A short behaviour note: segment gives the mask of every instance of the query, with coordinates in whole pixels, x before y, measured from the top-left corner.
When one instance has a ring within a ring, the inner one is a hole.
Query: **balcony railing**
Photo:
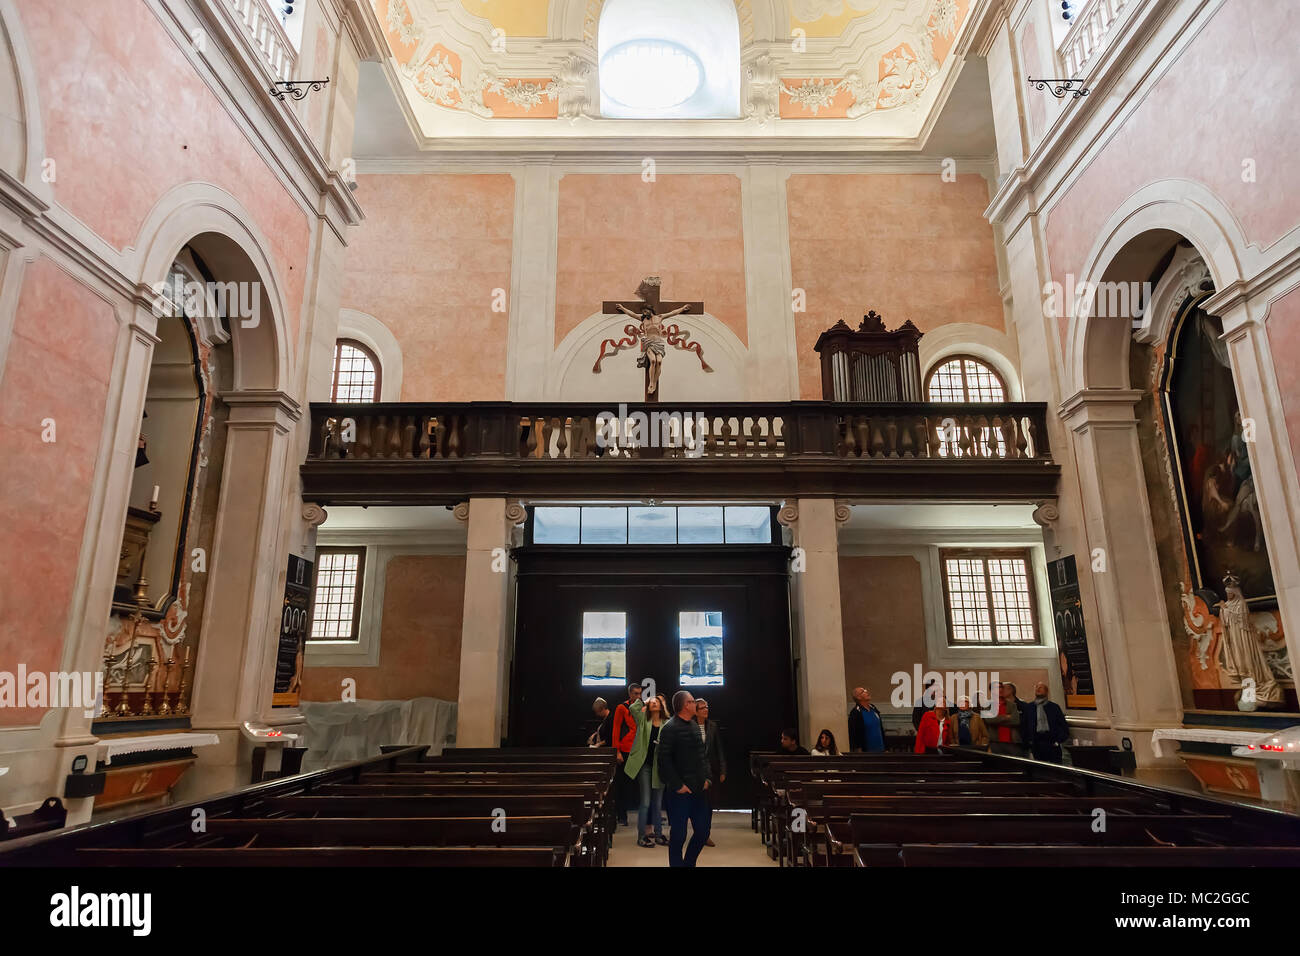
[[[1083,79],[1088,64],[1102,48],[1111,28],[1131,0],[1090,0],[1079,14],[1066,36],[1060,52],[1067,77]]]
[[[1059,471],[1048,448],[1045,405],[1034,403],[973,404],[792,402],[786,403],[701,403],[685,408],[537,402],[495,403],[312,405],[312,442],[302,473],[305,498],[322,503],[451,503],[471,495],[724,494],[736,497],[800,494],[931,495],[956,498],[1015,499],[1052,496]]]
[[[242,25],[246,34],[260,52],[265,63],[279,81],[292,81],[297,55],[290,40],[268,0],[224,0],[237,22]]]

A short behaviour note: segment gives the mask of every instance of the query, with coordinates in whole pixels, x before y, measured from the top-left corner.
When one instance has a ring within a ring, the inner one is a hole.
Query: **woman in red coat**
[[[948,711],[944,701],[941,697],[936,703],[935,708],[923,715],[917,732],[914,750],[917,753],[936,752],[940,745],[945,742],[944,730],[948,717]]]

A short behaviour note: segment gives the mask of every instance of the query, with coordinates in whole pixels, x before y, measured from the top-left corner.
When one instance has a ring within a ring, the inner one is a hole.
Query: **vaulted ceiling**
[[[678,0],[369,0],[374,14],[372,29],[383,36],[388,51],[381,68],[420,148],[528,148],[527,144],[631,148],[636,139],[701,148],[760,148],[777,141],[789,148],[822,148],[831,142],[871,149],[916,149],[924,146],[959,74],[970,32],[971,8],[982,0],[696,0],[695,10],[722,3],[739,33],[739,103],[703,118],[682,119],[670,114],[631,120],[602,115],[600,64],[602,16],[642,3],[655,13]],[[691,58],[692,31],[677,28],[661,38],[667,47],[683,46]],[[706,72],[713,63],[701,55]]]

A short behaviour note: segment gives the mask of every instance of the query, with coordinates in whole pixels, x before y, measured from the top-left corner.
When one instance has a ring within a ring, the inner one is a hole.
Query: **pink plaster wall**
[[[747,343],[746,282],[740,178],[731,174],[659,174],[654,182],[644,182],[640,175],[567,175],[560,181],[555,340],[557,344],[575,327],[600,309],[604,300],[633,300],[643,277],[660,275],[664,301],[703,301],[706,311],[729,327],[743,343]]]
[[[375,667],[305,667],[302,693],[306,700],[339,701],[342,680],[348,676],[356,680],[357,699],[394,700],[428,696],[453,701],[458,699],[460,648],[463,613],[465,557],[461,556],[419,555],[391,557],[387,565],[379,665]]]
[[[1300,288],[1289,291],[1271,304],[1267,319],[1267,329],[1274,367],[1278,380],[1285,419],[1289,433],[1294,462],[1300,470]]]
[[[0,671],[15,673],[20,662],[31,672],[48,672],[59,667],[84,533],[117,332],[113,308],[43,257],[26,268],[7,360],[0,379],[0,503]],[[4,707],[0,709],[0,726],[37,723],[42,712]],[[55,420],[55,442],[42,441],[43,419]]]
[[[395,335],[403,351],[403,401],[504,400],[508,311],[493,311],[494,290],[504,290],[506,309],[511,288],[512,246],[515,186],[510,174],[483,175],[370,175],[358,177],[358,197],[367,219],[352,232],[346,262],[341,305],[376,316]]]
[[[910,555],[895,556],[840,556],[839,565],[846,689],[845,693],[846,707],[854,687],[862,686],[871,691],[874,704],[883,710],[890,711],[891,675],[897,671],[911,672],[914,664],[926,665],[926,649],[923,588],[920,563]]]
[[[1234,0],[1223,5],[1132,114],[1115,130],[1106,145],[1046,216],[1046,237],[1053,277],[1064,283],[1067,272],[1076,274],[1107,220],[1129,196],[1148,183],[1163,179],[1186,179],[1207,186],[1229,207],[1251,245],[1269,246],[1300,223],[1300,193],[1295,189],[1294,172],[1300,137],[1295,118],[1300,115],[1300,85],[1295,82],[1294,38],[1300,31],[1300,5],[1269,0]],[[1255,159],[1256,182],[1243,182],[1243,160]],[[1067,320],[1062,319],[1062,338],[1067,334]]]
[[[194,69],[146,3],[136,0],[99,0],[71,3],[60,0],[15,0],[35,65],[47,156],[56,162],[54,194],[56,201],[119,251],[135,243],[147,214],[170,188],[189,182],[210,182],[227,191],[249,210],[269,249],[286,301],[288,326],[296,344],[303,295],[310,226],[308,219]]]
[[[910,318],[923,332],[955,321],[1006,329],[999,289],[992,228],[982,214],[990,201],[987,180],[975,174],[957,175],[955,182],[945,182],[937,172],[932,174],[790,175],[787,185],[793,287],[806,290],[806,312],[794,313],[801,399],[821,399],[820,357],[813,349],[817,336],[842,318],[855,328],[868,310],[874,309],[892,330]]]

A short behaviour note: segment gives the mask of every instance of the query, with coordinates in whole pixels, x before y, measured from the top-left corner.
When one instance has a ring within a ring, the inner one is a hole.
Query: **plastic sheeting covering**
[[[429,754],[435,755],[454,743],[457,707],[455,702],[425,697],[408,700],[337,702],[301,702],[300,709],[306,719],[305,745],[308,749],[302,770],[314,770],[381,755],[380,746],[429,744]]]

